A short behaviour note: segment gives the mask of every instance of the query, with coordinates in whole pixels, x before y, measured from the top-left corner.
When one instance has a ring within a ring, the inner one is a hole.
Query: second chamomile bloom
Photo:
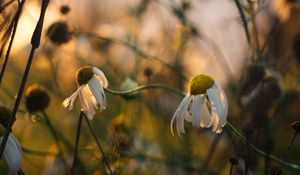
[[[216,133],[220,133],[227,122],[228,104],[227,98],[225,93],[220,85],[209,76],[204,74],[201,74],[196,76],[189,82],[187,95],[184,98],[176,111],[173,116],[171,122],[171,131],[173,135],[173,124],[176,119],[176,126],[178,134],[185,133],[184,124],[185,120],[192,123],[193,127],[212,127],[212,131]]]
[[[104,88],[108,87],[108,82],[103,72],[99,69],[95,67],[88,66],[84,66],[77,71],[76,76],[76,80],[78,85],[78,89],[69,97],[64,100],[63,102],[63,106],[67,108],[68,110],[72,110],[73,108],[73,104],[77,96],[79,95],[80,103],[81,103],[81,107],[83,111],[87,116],[90,120],[92,120],[94,115],[95,115],[95,109],[100,109],[100,111],[106,108],[107,105],[106,98],[103,87]]]

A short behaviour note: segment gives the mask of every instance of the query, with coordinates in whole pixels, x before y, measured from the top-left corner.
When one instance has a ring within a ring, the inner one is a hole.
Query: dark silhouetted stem
[[[83,114],[85,119],[92,134],[94,138],[101,153],[104,161],[107,166],[108,169],[111,175],[113,175],[111,168],[106,157],[102,147],[99,140],[98,139],[94,131],[94,130],[91,125],[86,115],[84,114]]]
[[[73,163],[71,169],[71,173],[69,174],[74,175],[76,172],[76,167],[78,156],[78,150],[80,137],[81,129],[83,114],[82,110],[80,113],[80,115],[78,120],[77,129],[75,143],[75,147],[74,154]]]
[[[33,34],[31,42],[32,46],[29,57],[26,67],[18,92],[12,112],[11,116],[10,116],[4,136],[0,146],[0,159],[2,158],[3,152],[5,148],[6,143],[8,139],[9,134],[11,131],[11,129],[15,120],[15,118],[24,91],[27,79],[29,75],[30,69],[32,62],[35,50],[38,48],[40,41],[44,18],[46,11],[48,5],[50,0],[43,0],[42,3],[40,18],[39,19]]]
[[[13,24],[13,29],[9,44],[7,49],[5,57],[3,62],[2,67],[0,74],[0,85],[1,83],[4,75],[5,69],[6,71],[6,67],[10,54],[11,50],[15,36],[17,28],[21,13],[22,13],[23,7],[24,4],[26,0],[23,0],[19,5],[18,9],[15,16],[14,15]],[[10,1],[8,4],[8,5],[13,2],[14,1]],[[7,6],[6,4],[5,8]]]
[[[230,168],[230,172],[229,175],[232,175],[234,164],[231,164]]]

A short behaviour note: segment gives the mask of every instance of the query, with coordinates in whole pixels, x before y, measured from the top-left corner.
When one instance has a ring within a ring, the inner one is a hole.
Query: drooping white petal
[[[215,132],[219,129],[219,118],[217,113],[215,107],[211,107],[211,111],[212,123],[212,131]]]
[[[63,102],[63,106],[70,111],[71,110],[73,109],[73,105],[76,98],[80,92],[82,90],[83,86],[80,86],[70,97],[66,98]]]
[[[223,116],[223,107],[221,99],[219,93],[218,93],[216,85],[214,84],[211,88],[207,90],[207,94],[210,101],[212,105],[213,108],[214,106],[219,117]]]
[[[10,133],[3,153],[4,158],[7,163],[8,169],[8,174],[11,175],[15,174],[17,171],[21,169],[22,165],[22,152],[21,147],[17,140],[12,133]],[[2,142],[3,136],[0,138],[0,142]]]
[[[192,122],[192,117],[188,111],[184,114],[185,116],[185,121],[190,122]]]
[[[200,126],[202,127],[206,127],[207,128],[211,126],[212,122],[212,118],[210,112],[209,112],[207,104],[208,102],[207,98],[204,96],[202,99],[200,107],[201,114],[199,115],[201,115],[200,120],[201,118],[200,122]]]
[[[80,94],[79,95],[81,105],[83,112],[87,115],[88,119],[92,120],[94,115],[95,115],[96,112],[95,111],[93,101],[92,99],[93,97],[87,86],[85,86],[82,90]]]
[[[216,82],[215,81],[217,88],[217,89],[219,93],[221,99],[222,105],[223,110],[222,108],[223,113],[222,117],[224,117],[226,121],[228,120],[226,120],[228,113],[228,100],[226,95],[222,87]],[[226,124],[225,122],[224,126]]]
[[[93,71],[96,75],[99,80],[100,80],[103,87],[107,88],[108,86],[108,81],[106,77],[103,72],[99,69],[95,67],[93,67]]]
[[[173,129],[173,123],[176,118],[176,126],[179,137],[182,134],[180,133],[185,133],[184,126],[185,113],[187,112],[189,106],[192,99],[192,95],[191,97],[188,93],[188,95],[186,95],[180,104],[173,116],[171,120],[171,132],[174,136]]]
[[[202,96],[200,95],[195,95],[192,103],[192,126],[194,127],[198,127],[200,126],[201,112],[200,108],[202,99]]]
[[[105,109],[107,105],[106,98],[106,96],[105,96],[103,88],[100,81],[95,77],[93,77],[90,81],[89,79],[88,86],[91,92],[97,101],[100,105],[100,110]]]

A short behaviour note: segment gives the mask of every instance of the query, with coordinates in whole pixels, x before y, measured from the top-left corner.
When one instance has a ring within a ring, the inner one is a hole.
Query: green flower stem
[[[123,91],[118,91],[105,88],[105,91],[114,95],[127,95],[136,92],[148,89],[156,88],[159,89],[164,89],[171,92],[175,93],[183,97],[185,96],[185,93],[182,91],[173,87],[167,86],[169,85],[159,84],[149,84],[147,85],[143,85],[135,88],[131,90]],[[300,171],[300,166],[295,164],[289,163],[271,154],[269,154],[263,151],[251,143],[249,143],[250,148],[251,148],[260,155],[264,157],[268,158],[286,167],[287,168],[295,170]],[[227,125],[225,127],[239,137],[242,141],[246,143],[247,141],[246,137],[242,134],[232,125],[228,122],[227,121]]]
[[[106,88],[104,90],[109,93],[115,95],[128,95],[136,92],[145,90],[150,89],[163,89],[174,93],[177,94],[181,95],[183,98],[185,95],[185,93],[180,90],[179,89],[168,86],[169,85],[160,84],[156,83],[158,84],[152,84],[142,85],[130,90],[122,91],[113,90]]]

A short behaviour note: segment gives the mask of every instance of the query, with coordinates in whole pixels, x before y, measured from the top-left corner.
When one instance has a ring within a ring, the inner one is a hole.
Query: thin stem
[[[286,158],[287,159],[288,159],[288,155],[291,149],[295,139],[298,133],[299,132],[295,131],[294,135],[291,141],[287,151]]]
[[[6,67],[10,54],[11,50],[15,36],[17,28],[21,13],[22,13],[23,7],[24,4],[26,0],[23,0],[19,5],[18,9],[15,16],[14,15],[13,24],[13,29],[12,33],[6,54],[3,62],[2,67],[0,74],[0,85],[1,83],[4,75],[5,69],[6,71]],[[9,1],[12,2],[14,1]]]
[[[231,164],[230,168],[230,172],[229,175],[232,175],[234,164]]]
[[[43,0],[42,3],[41,12],[40,17],[37,24],[31,40],[32,48],[29,57],[24,74],[20,85],[19,89],[14,106],[12,112],[11,116],[10,116],[4,136],[0,146],[0,160],[2,157],[3,153],[6,143],[8,139],[9,134],[11,131],[12,126],[15,120],[15,118],[19,105],[21,101],[21,98],[23,94],[28,76],[29,76],[29,73],[33,58],[35,50],[39,47],[40,40],[41,36],[41,32],[43,27],[43,23],[46,10],[50,0]]]
[[[113,175],[111,168],[107,159],[104,152],[99,140],[98,139],[94,131],[94,130],[91,125],[86,115],[83,113],[85,119],[92,134],[94,138],[101,153],[104,161],[111,175]]]
[[[169,85],[160,84],[156,83],[158,84],[152,84],[142,85],[130,90],[124,91],[110,90],[112,89],[105,88],[105,91],[112,94],[117,95],[126,95],[131,94],[136,92],[141,91],[148,89],[153,89],[155,88],[160,89],[164,89],[168,91],[172,92],[176,94],[178,94],[182,96],[185,96],[185,93],[180,90],[179,89],[168,86]]]
[[[248,170],[249,156],[249,147],[250,141],[249,140],[249,136],[246,136],[246,149],[245,164],[245,169],[244,174],[247,175],[248,175]]]
[[[75,144],[74,156],[73,163],[71,169],[71,173],[69,174],[74,175],[76,171],[75,170],[78,157],[78,150],[79,144],[80,134],[82,122],[83,114],[84,114],[82,110],[80,113],[78,122],[77,127],[77,131],[76,135]]]
[[[300,171],[300,166],[298,165],[286,162],[284,160],[280,159],[277,157],[271,154],[269,154],[256,147],[256,146],[251,143],[249,143],[249,147],[251,148],[260,155],[264,157],[267,157],[280,164],[283,165],[288,168]],[[237,135],[241,140],[245,142],[247,141],[246,137],[241,134],[237,129],[228,122],[227,121],[227,125],[225,127],[227,128]]]
[[[56,153],[52,152],[48,152],[36,150],[31,150],[33,149],[27,148],[22,146],[22,149],[23,153],[27,154],[31,154],[37,156],[56,156]]]
[[[245,13],[244,12],[243,8],[240,1],[238,0],[234,0],[235,3],[240,15],[244,28],[247,40],[249,47],[251,44],[251,39],[248,25]]]

